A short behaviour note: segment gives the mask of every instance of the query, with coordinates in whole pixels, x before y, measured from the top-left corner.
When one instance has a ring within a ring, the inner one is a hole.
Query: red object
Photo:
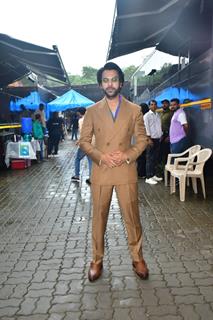
[[[30,159],[18,159],[16,160],[11,160],[11,169],[15,170],[18,169],[18,170],[27,168],[27,167],[31,166],[31,162]]]

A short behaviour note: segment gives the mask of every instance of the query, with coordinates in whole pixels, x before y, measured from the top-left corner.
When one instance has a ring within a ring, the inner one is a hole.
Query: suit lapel
[[[128,118],[129,110],[127,106],[126,105],[126,101],[122,96],[122,99],[119,112],[118,113],[116,120],[114,121],[111,114],[105,98],[101,100],[99,106],[97,115],[102,126],[105,126],[108,133],[108,137],[107,140],[109,141],[111,140],[119,133],[120,129],[128,123]]]
[[[98,109],[97,115],[100,119],[99,120],[101,124],[101,126],[105,126],[109,129],[107,130],[113,130],[114,122],[112,117],[108,106],[105,98],[103,98],[100,102]]]

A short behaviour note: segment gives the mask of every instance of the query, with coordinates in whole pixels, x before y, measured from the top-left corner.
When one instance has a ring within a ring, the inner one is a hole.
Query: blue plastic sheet
[[[46,112],[48,119],[49,117],[49,113],[52,112],[56,112],[63,111],[80,107],[85,107],[85,108],[95,103],[91,100],[72,89],[71,90],[67,92],[63,95],[57,98],[51,102],[47,104],[47,108]]]
[[[21,99],[17,99],[16,101],[10,101],[10,111],[14,112],[17,111],[21,111],[20,105],[24,105],[26,109],[29,109],[34,110],[38,109],[40,103],[43,103],[45,106],[45,103],[41,101],[41,99],[39,93],[36,91],[34,91],[30,93],[30,95]]]

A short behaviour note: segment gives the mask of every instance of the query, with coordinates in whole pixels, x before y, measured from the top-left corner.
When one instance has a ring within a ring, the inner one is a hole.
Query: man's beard
[[[113,89],[113,92],[112,93],[108,93],[107,90],[103,90],[105,94],[108,99],[112,99],[118,96],[120,92],[121,88],[120,87],[117,89]]]

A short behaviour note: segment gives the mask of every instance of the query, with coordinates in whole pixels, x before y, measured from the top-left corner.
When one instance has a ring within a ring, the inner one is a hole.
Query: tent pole
[[[53,45],[53,47],[52,45],[53,49],[57,54],[61,64],[63,68],[64,72],[66,76],[66,78],[71,89],[71,83],[65,68],[59,52],[57,45]]]

